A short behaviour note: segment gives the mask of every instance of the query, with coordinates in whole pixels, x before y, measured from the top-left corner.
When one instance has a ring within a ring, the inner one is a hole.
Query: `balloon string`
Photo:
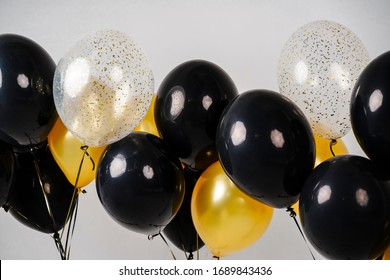
[[[312,252],[305,237],[301,228],[296,218],[296,213],[292,207],[287,207],[287,212],[290,212],[290,217],[292,217],[302,237],[305,242],[310,253],[313,259],[314,261],[315,259],[315,257]]]
[[[95,164],[92,158],[87,151],[89,147],[87,146],[82,146],[79,148],[83,151],[83,155],[80,162],[77,174],[73,193],[71,202],[69,206],[68,212],[66,218],[66,224],[69,220],[66,237],[65,246],[65,251],[67,259],[70,257],[71,241],[72,240],[75,228],[77,214],[78,212],[78,196],[79,192],[77,187],[81,172],[84,161],[85,156],[89,157],[92,163],[92,170],[96,169],[95,168]],[[65,231],[65,227],[61,234],[61,240],[63,237],[63,235]],[[73,207],[74,204],[74,209]],[[73,213],[72,211],[73,208]]]
[[[155,238],[153,237],[160,236],[161,238],[164,242],[170,251],[171,254],[174,260],[176,260],[176,258],[173,252],[168,243],[161,233],[161,232],[158,233],[153,235],[149,235],[148,238],[149,240],[153,240]]]
[[[197,260],[199,260],[199,236],[197,232],[196,235],[196,244],[197,256]]]
[[[331,153],[333,156],[334,158],[336,156],[333,150],[333,145],[334,147],[337,143],[337,140],[336,139],[332,139],[330,142],[330,149]]]
[[[66,259],[66,257],[64,253],[64,250],[62,245],[61,240],[58,236],[58,232],[54,217],[48,199],[46,192],[44,188],[44,185],[42,181],[41,174],[35,152],[35,148],[33,146],[30,150],[33,156],[34,160],[34,165],[37,173],[38,179],[42,192],[45,202],[47,211],[52,222],[54,234],[53,238],[54,238],[56,246],[60,254],[62,260]]]

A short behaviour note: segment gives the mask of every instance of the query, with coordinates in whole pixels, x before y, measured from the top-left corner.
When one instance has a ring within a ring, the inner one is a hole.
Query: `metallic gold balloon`
[[[71,184],[75,185],[79,168],[84,152],[81,148],[84,145],[70,132],[69,132],[59,117],[53,128],[48,136],[48,141],[51,152],[55,160]],[[77,186],[79,188],[86,186],[95,178],[97,166],[101,156],[106,147],[90,147],[86,150],[95,163],[95,168],[93,171],[93,165],[91,160],[86,156],[83,161]]]
[[[153,95],[152,101],[147,113],[144,118],[140,123],[134,130],[136,132],[146,132],[154,135],[160,137],[160,135],[157,128],[155,123],[154,112],[155,105],[156,95]]]
[[[316,155],[315,166],[319,165],[322,162],[328,159],[333,157],[330,147],[331,140],[319,137],[320,136],[315,135],[316,151]],[[335,155],[339,155],[348,154],[348,151],[344,143],[341,139],[337,139],[337,143],[332,146],[333,151]]]
[[[228,177],[224,172],[220,163],[216,162],[206,169],[196,183],[192,196],[191,205],[191,213],[195,227],[200,236],[214,256],[218,257],[222,257],[245,248],[254,243],[266,230],[271,220],[273,213],[273,208],[266,205],[250,197],[241,191],[236,186]]]
[[[390,260],[390,246],[389,246],[384,253],[383,258],[383,260]]]

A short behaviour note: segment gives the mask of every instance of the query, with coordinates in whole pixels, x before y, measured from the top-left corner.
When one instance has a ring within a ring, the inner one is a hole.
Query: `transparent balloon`
[[[368,52],[358,37],[349,29],[335,22],[322,20],[309,23],[297,30],[287,41],[280,55],[277,74],[280,92],[288,97],[299,106],[309,120],[314,131],[318,136],[328,139],[338,139],[345,135],[350,129],[349,106],[353,87],[359,75],[369,61]]]
[[[54,82],[54,100],[57,111],[64,124],[71,133],[87,146],[105,146],[121,139],[133,131],[145,116],[151,103],[154,91],[154,80],[149,61],[144,52],[135,41],[125,34],[112,30],[95,32],[83,38],[60,60],[55,73]]]

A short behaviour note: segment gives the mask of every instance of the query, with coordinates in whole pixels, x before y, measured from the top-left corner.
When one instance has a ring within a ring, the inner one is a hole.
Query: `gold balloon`
[[[390,260],[390,246],[389,246],[384,253],[383,258],[383,260]]]
[[[316,157],[315,166],[319,165],[319,164],[333,156],[331,152],[330,147],[331,140],[322,138],[316,135],[315,134],[316,153]],[[332,147],[334,154],[337,155],[348,154],[348,151],[344,143],[341,139],[337,139],[337,142]]]
[[[85,145],[69,132],[59,117],[53,128],[48,136],[49,147],[54,158],[70,183],[75,186],[80,164],[84,154],[84,151],[80,148]],[[95,163],[95,168],[93,171],[93,165],[91,160],[85,155],[77,184],[78,189],[87,185],[95,178],[97,166],[101,156],[106,147],[90,147],[86,150]]]
[[[154,112],[155,105],[156,95],[153,95],[152,101],[147,113],[144,118],[140,123],[134,130],[134,131],[139,132],[146,132],[154,135],[160,137],[158,130],[155,123]]]
[[[216,162],[206,169],[199,178],[194,188],[191,203],[191,212],[194,225],[201,238],[215,257],[222,257],[245,248],[254,243],[265,231],[270,223],[273,213],[273,208],[261,203],[242,192],[238,188],[228,177],[225,173],[220,163]]]

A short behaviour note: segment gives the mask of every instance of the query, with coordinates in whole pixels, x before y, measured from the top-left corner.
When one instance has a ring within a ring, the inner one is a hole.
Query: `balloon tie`
[[[336,139],[332,139],[330,142],[330,149],[331,153],[333,156],[334,158],[336,156],[333,150],[333,145],[334,147],[337,143],[337,140]]]
[[[214,260],[220,260],[220,257],[214,256],[211,258]]]
[[[54,238],[56,246],[60,254],[62,260],[66,259],[66,256],[62,245],[61,240],[58,235],[58,232],[57,227],[55,221],[46,192],[44,188],[44,184],[43,183],[42,178],[35,151],[36,149],[35,147],[31,147],[30,151],[33,156],[34,160],[34,164],[37,174],[38,179],[42,192],[46,206],[50,219],[51,219],[54,233]]]
[[[286,211],[286,212],[290,212],[290,217],[292,217],[302,237],[305,242],[310,253],[313,259],[314,261],[315,259],[315,257],[312,252],[307,241],[301,228],[299,225],[298,220],[297,222],[296,215],[297,215],[293,208],[289,206]]]
[[[187,256],[187,260],[193,260],[193,256],[194,257],[192,252],[190,252],[188,258]]]

